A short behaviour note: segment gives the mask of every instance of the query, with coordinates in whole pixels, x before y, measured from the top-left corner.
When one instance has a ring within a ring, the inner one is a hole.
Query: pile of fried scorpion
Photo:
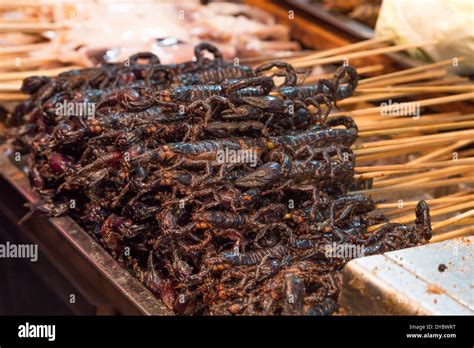
[[[306,73],[278,60],[254,68],[224,61],[216,47],[203,43],[195,48],[195,60],[181,64],[164,65],[151,53],[133,55],[126,64],[105,64],[99,67],[66,72],[56,77],[29,77],[21,88],[32,97],[17,107],[8,120],[9,132],[15,150],[27,154],[30,183],[42,200],[31,209],[55,216],[69,214],[173,312],[182,315],[329,315],[338,311],[342,269],[351,257],[328,253],[328,246],[357,245],[368,255],[424,244],[432,237],[428,205],[423,200],[417,205],[415,225],[386,223],[374,231],[366,231],[370,225],[388,222],[384,215],[374,213],[375,203],[369,196],[348,193],[354,186],[353,176],[355,160],[351,147],[357,137],[357,126],[350,117],[330,115],[337,102],[353,94],[358,82],[357,72],[352,66],[340,66],[332,79],[322,79],[316,84],[302,85]],[[57,106],[66,103],[94,103],[94,117],[57,112]]]

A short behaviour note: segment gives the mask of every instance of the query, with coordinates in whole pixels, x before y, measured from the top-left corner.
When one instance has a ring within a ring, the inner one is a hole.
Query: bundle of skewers
[[[227,60],[236,57],[253,57],[263,51],[271,55],[283,55],[301,50],[298,42],[290,40],[288,27],[275,23],[274,17],[262,10],[243,4],[228,3],[222,2],[203,5],[198,1],[181,1],[169,2],[151,1],[138,3],[108,0],[104,1],[46,1],[3,1],[0,5],[0,56],[2,60],[0,64],[0,92],[11,92],[9,96],[2,97],[3,100],[22,99],[21,95],[14,92],[19,90],[21,80],[36,71],[36,75],[54,76],[63,71],[71,70],[81,67],[90,67],[100,63],[113,63],[122,62],[136,52],[150,52],[160,57],[161,63],[178,63],[187,61],[193,58],[195,44],[205,41],[217,46]]]
[[[358,67],[359,73],[379,73],[360,80],[359,85],[353,96],[337,103],[344,110],[333,112],[332,116],[349,115],[357,122],[359,129],[359,141],[353,146],[358,162],[354,178],[368,183],[367,189],[354,192],[367,194],[379,200],[377,207],[394,222],[406,223],[414,216],[406,213],[421,198],[427,199],[432,208],[431,212],[434,219],[432,243],[474,233],[474,217],[472,189],[474,162],[472,145],[474,137],[474,108],[472,104],[474,88],[468,78],[452,75],[452,71],[463,64],[463,57],[453,57],[453,59],[419,66],[394,72],[381,73],[385,67],[376,65]],[[347,61],[376,54],[397,51],[397,46],[383,48],[377,47],[386,39],[378,38],[289,60],[297,66],[304,67],[341,61]],[[432,44],[428,42],[417,45],[398,45],[403,49]],[[453,107],[464,111],[450,111]],[[374,225],[370,230],[379,227]],[[361,51],[357,50],[370,47]]]

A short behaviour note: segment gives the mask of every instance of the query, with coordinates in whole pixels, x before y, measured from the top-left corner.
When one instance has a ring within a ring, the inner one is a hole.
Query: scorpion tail
[[[326,122],[329,127],[344,126],[347,130],[353,132],[357,135],[358,131],[358,127],[356,123],[352,118],[345,116],[340,116],[332,118]]]
[[[432,235],[431,220],[430,216],[429,207],[427,203],[423,200],[418,202],[416,209],[416,218],[415,223],[418,231],[423,233],[423,237],[427,240],[431,239]]]
[[[215,61],[223,60],[223,58],[222,54],[217,47],[209,43],[205,42],[198,44],[195,48],[195,55],[196,59],[199,64],[202,64],[204,60],[204,51],[207,51],[213,55]]]

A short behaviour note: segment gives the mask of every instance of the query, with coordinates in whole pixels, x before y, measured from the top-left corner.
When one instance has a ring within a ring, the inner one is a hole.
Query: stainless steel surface
[[[61,217],[57,218],[35,218],[18,231],[25,231],[33,242],[38,243],[40,248],[77,288],[87,294],[86,297],[99,308],[110,307],[112,312],[123,314],[168,315],[173,314],[136,279],[128,272],[93,238],[69,217]],[[5,148],[0,148],[0,174],[7,183],[28,202],[36,202],[38,198],[30,188],[26,175],[16,166],[12,163],[6,154]],[[18,208],[4,202],[11,219],[18,219],[13,211]]]
[[[448,240],[448,241],[371,256],[353,260],[346,265],[344,272],[342,299],[342,305],[348,314],[357,315],[384,315],[388,314],[411,315],[474,315],[474,270],[471,263],[474,258],[474,237]],[[447,268],[442,272],[438,271],[439,264],[444,264]]]

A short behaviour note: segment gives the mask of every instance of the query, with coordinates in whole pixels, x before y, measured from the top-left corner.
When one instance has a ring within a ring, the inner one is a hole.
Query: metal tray
[[[18,229],[19,233],[25,234],[26,239],[37,244],[39,249],[51,262],[81,293],[90,303],[99,308],[98,313],[105,314],[156,315],[172,315],[171,311],[164,306],[157,298],[126,270],[94,239],[68,216],[54,218],[38,217],[32,218]],[[27,176],[9,159],[7,147],[0,147],[0,193],[3,199],[0,203],[3,214],[16,223],[27,211],[22,205],[27,202],[34,203],[39,199],[36,193],[31,190]]]

